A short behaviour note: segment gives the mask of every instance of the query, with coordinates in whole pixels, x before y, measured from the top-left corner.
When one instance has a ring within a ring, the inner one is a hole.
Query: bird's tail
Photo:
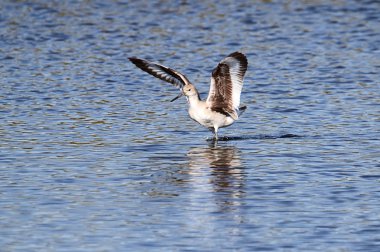
[[[239,117],[244,113],[247,108],[247,106],[241,106],[243,107],[239,107],[238,115]]]

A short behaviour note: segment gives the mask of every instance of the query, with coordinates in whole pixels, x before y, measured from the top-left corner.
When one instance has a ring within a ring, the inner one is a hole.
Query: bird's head
[[[173,99],[170,101],[172,102],[183,96],[189,97],[194,96],[198,96],[198,93],[194,86],[191,84],[188,84],[184,85],[181,89],[181,93]]]

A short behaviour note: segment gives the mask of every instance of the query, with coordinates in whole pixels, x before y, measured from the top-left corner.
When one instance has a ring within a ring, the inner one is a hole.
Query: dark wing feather
[[[213,95],[210,99],[211,103],[211,109],[217,112],[227,115],[234,115],[234,109],[232,105],[232,84],[228,65],[221,63],[212,73],[213,85],[216,87]]]
[[[188,79],[182,74],[172,69],[156,63],[150,62],[146,60],[133,57],[128,59],[139,68],[155,77],[172,84],[177,87],[181,88],[185,85],[189,83]]]
[[[221,61],[212,73],[210,89],[209,95],[207,101],[211,109],[214,111],[231,116],[232,118],[237,119],[238,115],[240,100],[240,95],[243,83],[244,74],[246,73],[248,63],[245,55],[239,52],[234,52]]]

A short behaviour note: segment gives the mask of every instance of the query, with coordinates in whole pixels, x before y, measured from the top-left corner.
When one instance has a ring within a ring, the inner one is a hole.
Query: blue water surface
[[[5,0],[0,2],[0,251],[380,251],[380,5],[378,1],[339,0],[291,1],[66,1],[16,1]],[[211,71],[222,58],[235,51],[246,53],[249,63],[241,100],[249,108],[234,125],[219,131],[224,141],[210,142],[211,132],[189,119],[185,98],[169,103],[179,92],[176,88],[143,72],[130,63],[126,58],[135,56],[162,63],[183,73],[194,83],[204,99],[208,93]]]

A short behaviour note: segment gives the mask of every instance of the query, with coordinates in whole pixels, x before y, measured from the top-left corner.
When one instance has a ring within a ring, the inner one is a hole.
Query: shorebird
[[[244,75],[247,69],[248,63],[246,56],[240,52],[234,52],[222,60],[212,72],[210,88],[207,99],[203,101],[194,85],[188,80],[186,76],[177,71],[157,63],[152,62],[134,57],[128,59],[139,68],[155,77],[172,84],[181,90],[180,94],[170,101],[174,101],[182,96],[186,96],[189,106],[188,113],[192,119],[211,130],[214,134],[214,140],[218,140],[218,129],[229,126],[234,123],[245,110],[246,106],[240,107],[240,96],[243,84]]]

